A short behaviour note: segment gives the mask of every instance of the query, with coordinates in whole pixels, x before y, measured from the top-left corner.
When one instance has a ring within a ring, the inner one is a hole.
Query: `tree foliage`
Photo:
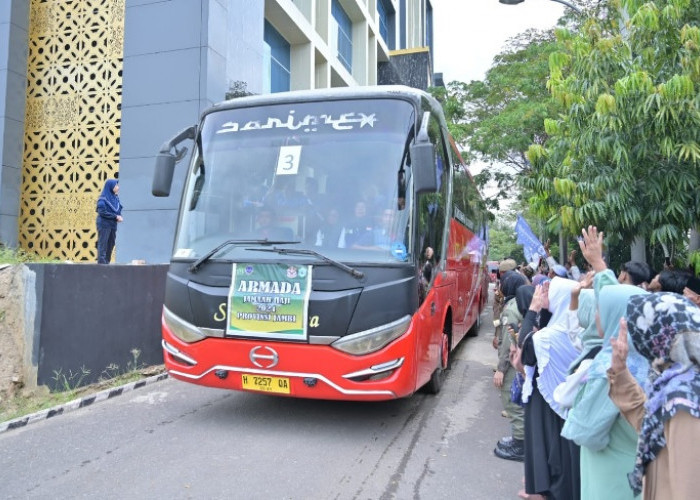
[[[513,195],[517,176],[529,169],[529,163],[525,155],[529,145],[534,142],[541,144],[547,139],[543,120],[556,112],[556,104],[551,98],[546,86],[549,57],[557,48],[552,32],[530,30],[510,40],[505,50],[497,56],[483,81],[461,82],[452,82],[442,89],[433,89],[433,93],[443,106],[450,131],[458,144],[465,148],[463,155],[467,161],[481,161],[489,165],[475,179],[481,187],[493,180],[499,190],[490,203],[490,208],[498,208],[498,200]]]
[[[513,233],[512,226],[496,225],[489,229],[489,255],[488,260],[502,260],[509,257],[515,259],[517,263],[522,263],[525,259],[522,246],[516,243],[516,239]]]
[[[687,231],[700,221],[700,120],[700,27],[700,3],[689,0],[611,0],[605,3],[606,15],[589,17],[577,33],[564,29],[556,30],[561,50],[551,53],[549,87],[553,98],[563,112],[544,121],[548,137],[545,146],[534,140],[526,155],[533,165],[522,186],[534,194],[530,199],[533,212],[575,234],[585,225],[596,224],[628,244],[638,235],[668,245],[686,239]]]

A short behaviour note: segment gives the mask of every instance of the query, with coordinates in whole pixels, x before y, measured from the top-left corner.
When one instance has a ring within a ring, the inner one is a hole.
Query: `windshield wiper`
[[[262,239],[232,239],[224,242],[208,252],[193,263],[189,268],[190,272],[195,273],[202,264],[210,259],[214,255],[224,248],[231,245],[248,245],[255,244],[264,245],[287,244],[297,244],[301,241],[286,241]]]
[[[246,250],[253,250],[269,252],[273,252],[281,254],[298,255],[310,255],[322,260],[348,273],[355,278],[360,279],[364,277],[364,273],[338,261],[332,259],[316,251],[307,249],[290,249],[274,247],[272,248],[266,248],[260,249],[250,248],[246,248]]]

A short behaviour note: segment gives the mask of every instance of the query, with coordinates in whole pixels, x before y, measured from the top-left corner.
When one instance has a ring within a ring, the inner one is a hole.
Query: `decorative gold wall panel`
[[[95,203],[105,181],[118,172],[121,109],[124,14],[125,0],[31,0],[30,13],[24,150],[19,227],[19,239],[21,247],[45,257],[78,261],[96,261]]]

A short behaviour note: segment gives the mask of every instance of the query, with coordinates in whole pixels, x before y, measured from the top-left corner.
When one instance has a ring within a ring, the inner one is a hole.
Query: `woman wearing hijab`
[[[545,296],[546,287],[538,286],[523,324],[525,328],[533,312],[538,313],[546,307],[551,313],[551,318],[545,327],[533,334],[521,328],[520,336],[524,335],[522,350],[522,362],[525,367],[526,379],[523,388],[523,400],[525,404],[525,490],[520,496],[526,498],[530,495],[542,495],[551,499],[578,499],[580,494],[578,448],[574,443],[560,436],[564,421],[563,410],[553,398],[555,388],[565,380],[569,367],[578,354],[569,337],[567,315],[572,290],[577,283],[572,280],[554,277]]]
[[[578,296],[578,302],[576,310],[576,322],[581,329],[579,336],[579,341],[581,345],[581,351],[579,355],[572,364],[569,369],[570,374],[577,371],[583,361],[593,359],[601,349],[603,344],[603,340],[600,336],[596,326],[595,318],[596,314],[596,303],[594,289],[581,289]]]
[[[620,333],[629,329],[629,337],[638,352],[652,364],[644,391],[630,373],[627,357],[628,336],[623,334],[613,341],[612,367],[607,371],[610,382],[610,396],[625,417],[640,432],[633,471],[628,475],[630,486],[635,494],[643,493],[643,499],[681,499],[696,498],[700,489],[700,449],[697,445],[700,439],[700,308],[684,297],[674,293],[661,292],[629,298],[627,309],[627,321],[620,320]]]
[[[602,349],[595,356],[588,370],[585,380],[568,415],[562,434],[580,445],[581,498],[634,498],[632,491],[627,488],[626,472],[633,463],[636,446],[636,432],[625,420],[608,395],[609,387],[606,372],[611,364],[614,337],[618,335],[619,319],[625,315],[628,298],[647,293],[640,288],[630,285],[619,285],[617,278],[604,261],[602,249],[603,232],[599,233],[596,227],[590,226],[582,231],[583,238],[578,240],[582,253],[595,272],[594,287],[600,326],[603,339]],[[639,354],[633,351],[630,356],[630,365],[634,380],[643,381],[648,371],[648,362]]]
[[[500,439],[497,443],[493,453],[500,458],[509,460],[522,461],[524,452],[524,411],[520,405],[511,401],[511,387],[517,371],[510,364],[510,347],[512,342],[509,330],[509,325],[515,325],[514,331],[518,331],[522,316],[517,306],[516,295],[518,289],[528,283],[526,277],[518,273],[509,273],[501,283],[501,291],[504,298],[504,305],[500,318],[501,332],[498,344],[498,366],[493,379],[495,387],[500,390],[502,403],[511,423],[511,435]]]
[[[551,279],[546,275],[541,273],[537,273],[539,274],[534,275],[531,281],[533,286],[536,286],[541,284],[545,281],[549,281]]]
[[[626,474],[634,464],[637,436],[635,429],[624,419],[608,395],[609,386],[606,373],[611,364],[612,352],[611,338],[618,335],[619,319],[625,314],[629,297],[648,293],[636,286],[615,284],[598,290],[598,308],[603,337],[602,349],[594,358],[587,372],[586,380],[580,388],[573,406],[569,412],[561,436],[574,441],[580,448],[581,499],[613,498],[622,500],[635,498],[628,484]],[[630,367],[635,379],[640,382],[644,381],[648,372],[648,362],[636,352],[630,352]],[[611,271],[607,271],[612,280],[615,276]],[[602,280],[598,278],[596,285],[600,286]]]
[[[555,401],[568,412],[572,406],[579,390],[584,381],[593,358],[602,346],[602,339],[598,334],[595,322],[595,298],[593,290],[585,288],[580,280],[573,290],[568,313],[568,330],[570,338],[580,353],[570,366],[566,380],[557,387],[554,393]]]
[[[519,330],[516,335],[517,343],[511,344],[511,363],[517,371],[523,374],[523,369],[521,357],[522,355],[522,349],[527,332],[533,332],[538,328],[540,316],[529,309],[535,293],[536,287],[531,285],[524,285],[517,288],[515,301],[519,312],[522,318]],[[527,344],[531,349],[531,342]]]
[[[121,214],[122,208],[118,195],[119,189],[118,179],[108,179],[105,184],[96,205],[97,216],[96,223],[98,235],[98,240],[97,247],[99,264],[109,264],[116,240],[117,224],[123,221]]]

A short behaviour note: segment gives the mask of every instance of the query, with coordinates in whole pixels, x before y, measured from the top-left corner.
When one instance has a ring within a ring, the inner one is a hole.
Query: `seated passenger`
[[[255,238],[271,240],[290,241],[294,240],[294,235],[292,229],[288,227],[280,226],[275,224],[276,220],[276,215],[273,209],[269,207],[262,207],[258,212],[256,219],[256,223]]]
[[[381,219],[379,226],[365,232],[353,242],[352,248],[364,249],[383,250],[389,250],[392,244],[396,239],[393,226],[394,222],[394,210],[387,208],[382,211]]]
[[[328,211],[328,212],[323,223],[316,233],[316,237],[315,246],[318,246],[326,248],[345,248],[345,230],[339,220],[339,213],[337,209],[333,208]]]
[[[285,211],[288,209],[296,209],[298,210],[305,209],[311,205],[311,201],[303,192],[296,190],[295,179],[291,176],[279,176],[275,181],[275,188],[265,197],[264,201],[266,205],[271,206],[281,211]]]
[[[363,241],[365,242],[370,241],[373,229],[373,225],[371,220],[367,215],[366,203],[363,201],[358,201],[355,205],[353,217],[345,226],[345,240],[346,246],[351,248]]]
[[[424,252],[425,261],[422,267],[422,272],[421,272],[423,284],[427,285],[431,282],[434,263],[433,261],[434,253],[432,247],[427,246]]]

